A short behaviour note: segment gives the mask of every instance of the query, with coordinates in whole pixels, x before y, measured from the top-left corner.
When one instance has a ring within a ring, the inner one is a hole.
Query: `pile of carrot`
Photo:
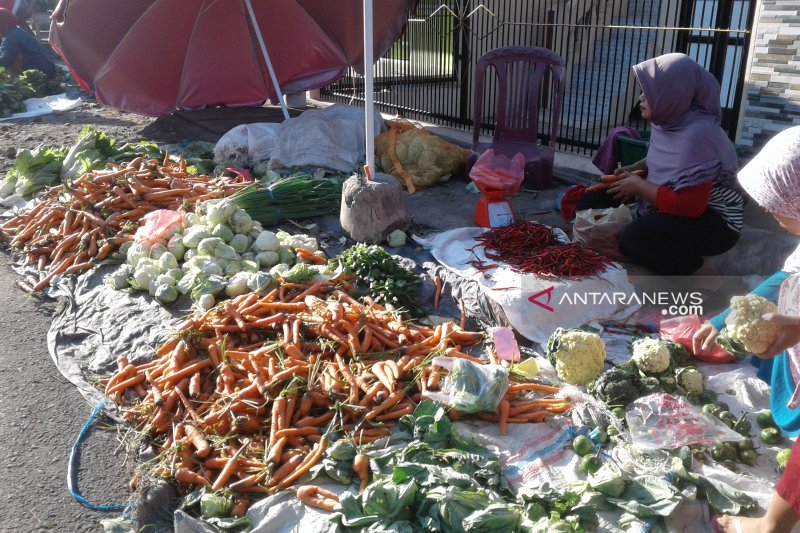
[[[153,471],[186,487],[229,488],[241,496],[269,494],[293,485],[322,459],[328,445],[340,438],[350,439],[359,446],[387,437],[392,424],[413,411],[427,389],[437,390],[443,374],[429,363],[436,354],[483,362],[460,351],[483,340],[483,334],[465,331],[451,321],[432,328],[404,321],[391,306],[383,307],[368,299],[363,304],[348,295],[352,288],[344,277],[331,281],[306,284],[283,283],[264,297],[252,292],[235,298],[204,313],[191,316],[180,327],[178,333],[156,351],[154,360],[136,366],[120,357],[117,372],[104,384],[106,395],[119,403],[123,417],[148,435],[161,453]],[[521,397],[530,390],[551,394],[559,389],[535,384],[513,384],[497,414],[486,417],[502,424],[543,421],[542,413],[563,412],[567,405],[564,400],[532,400]],[[357,471],[366,485],[366,460],[362,457]]]
[[[141,218],[149,212],[160,209],[190,208],[196,202],[230,195],[249,184],[219,180],[206,176],[192,176],[187,173],[185,161],[173,162],[167,157],[163,162],[138,158],[123,166],[112,165],[107,169],[88,173],[78,178],[68,185],[59,185],[46,190],[37,205],[30,210],[15,217],[0,226],[0,237],[9,242],[12,249],[21,252],[25,265],[34,265],[45,275],[39,282],[31,286],[22,282],[21,287],[33,293],[46,288],[54,276],[78,273],[87,270],[113,253],[125,242],[131,240]]]

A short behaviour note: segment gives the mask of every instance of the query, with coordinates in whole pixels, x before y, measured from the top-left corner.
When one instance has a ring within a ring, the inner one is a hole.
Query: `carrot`
[[[190,424],[186,424],[184,427],[184,431],[192,444],[195,448],[197,457],[202,459],[208,456],[210,452],[210,448],[208,443],[201,432],[197,428]]]
[[[200,394],[200,387],[201,383],[200,376],[199,372],[192,375],[190,379],[189,386],[189,396],[193,398],[197,398]]]
[[[445,355],[449,357],[459,358],[467,360],[477,364],[482,364],[482,360],[480,359],[463,353],[453,347],[445,349]]]
[[[507,400],[501,400],[499,407],[499,431],[501,435],[507,435],[507,424],[509,416],[510,405]]]
[[[176,468],[173,478],[177,481],[184,484],[200,487],[208,486],[210,483],[206,478],[184,466]]]
[[[384,412],[389,410],[402,400],[406,396],[405,390],[401,389],[391,393],[384,402],[374,408],[365,415],[365,420],[370,420],[383,413]]]
[[[333,512],[338,509],[338,496],[328,491],[313,485],[305,485],[298,488],[297,493],[297,497],[301,502],[310,507],[330,512]]]
[[[231,517],[236,518],[240,518],[245,515],[250,504],[250,498],[242,497],[235,503],[231,510]]]
[[[291,472],[295,471],[304,460],[304,456],[302,454],[298,454],[291,457],[287,460],[270,476],[269,481],[270,486],[277,484],[285,479]]]
[[[361,481],[359,489],[359,494],[363,493],[369,482],[369,461],[367,456],[362,453],[358,453],[353,460],[353,470],[359,477]]]
[[[303,428],[316,427],[321,425],[333,419],[335,415],[335,411],[331,410],[326,413],[318,417],[305,417],[297,421],[294,425],[298,428]]]
[[[390,392],[394,390],[394,387],[391,379],[386,373],[384,369],[383,362],[373,364],[371,369],[377,378],[380,383]]]
[[[189,377],[193,374],[211,365],[212,361],[209,359],[200,359],[202,360],[197,360],[189,364],[167,376],[163,376],[156,380],[156,386],[175,384],[184,378]]]
[[[267,455],[265,457],[265,463],[269,465],[273,465],[281,463],[281,458],[283,454],[283,449],[287,442],[288,438],[283,436],[282,438],[277,439],[275,443],[269,447]]]
[[[391,420],[395,420],[400,418],[408,414],[412,414],[414,410],[413,404],[408,404],[398,409],[394,409],[388,413],[376,416],[374,420],[379,422],[383,422]]]
[[[272,416],[270,434],[267,446],[272,447],[276,440],[276,435],[279,429],[281,429],[282,422],[281,417],[283,417],[285,413],[286,401],[286,397],[280,396],[273,401]]]
[[[556,393],[560,391],[560,388],[536,383],[515,383],[517,384],[510,385],[507,394],[512,395],[527,391],[534,391],[546,393]]]
[[[321,256],[314,254],[310,249],[302,248],[295,248],[295,251],[300,258],[305,262],[318,265],[323,264],[327,264],[327,259]]]
[[[217,491],[224,487],[227,481],[234,472],[239,469],[237,467],[238,465],[237,460],[249,445],[249,441],[245,440],[242,445],[228,461],[212,485],[211,490],[213,491]]]
[[[321,458],[327,446],[327,439],[324,435],[321,440],[311,453],[310,453],[295,471],[290,474],[275,486],[278,489],[284,489],[288,487],[298,479],[307,473]]]
[[[441,294],[443,287],[443,283],[441,277],[437,275],[434,278],[435,291],[434,298],[434,310],[438,310],[440,299]]]
[[[176,386],[174,390],[178,396],[187,412],[196,423],[202,423],[203,419],[199,416],[194,408],[179,386]]]
[[[112,394],[124,392],[126,390],[145,381],[145,374],[137,374],[125,380],[120,382],[108,389],[107,394],[112,395]],[[136,370],[134,366],[134,371]]]
[[[276,434],[276,439],[288,438],[295,437],[302,437],[312,435],[317,435],[322,434],[323,430],[322,428],[310,426],[302,427],[288,428],[279,430]]]

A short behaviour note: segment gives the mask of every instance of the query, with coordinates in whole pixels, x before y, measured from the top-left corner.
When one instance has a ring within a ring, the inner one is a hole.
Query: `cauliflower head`
[[[593,380],[602,372],[606,354],[604,342],[597,334],[580,330],[564,330],[559,328],[551,337],[548,343],[548,356],[555,368],[558,376],[564,382],[574,385],[584,385]]]
[[[658,340],[650,338],[643,338],[635,341],[632,346],[633,352],[632,358],[637,367],[641,371],[647,374],[655,374],[663,372],[669,368],[671,361],[671,357],[669,347],[664,343]]]
[[[725,320],[727,333],[731,340],[740,344],[749,352],[753,354],[762,354],[771,346],[780,334],[782,328],[778,325],[769,323],[763,320],[762,315],[766,313],[777,313],[778,309],[776,305],[763,297],[752,294],[742,296],[736,296],[731,299],[731,312]]]
[[[676,375],[677,384],[688,394],[700,394],[704,391],[703,376],[696,368],[690,367],[686,367],[677,370]]]

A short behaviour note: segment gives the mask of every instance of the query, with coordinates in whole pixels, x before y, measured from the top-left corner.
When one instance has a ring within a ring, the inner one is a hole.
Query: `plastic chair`
[[[472,151],[469,162],[469,168],[486,149],[491,148],[510,157],[522,152],[526,160],[524,186],[540,189],[551,187],[553,180],[553,167],[556,139],[564,95],[564,64],[559,55],[549,49],[537,47],[506,47],[493,50],[481,57],[477,64],[475,78]],[[484,82],[486,72],[489,66],[494,67],[497,77],[495,120],[496,124],[492,143],[479,143],[479,136],[483,113]],[[546,143],[539,144],[539,108],[549,111],[549,129]],[[549,105],[543,109],[541,101],[543,95],[549,98]]]

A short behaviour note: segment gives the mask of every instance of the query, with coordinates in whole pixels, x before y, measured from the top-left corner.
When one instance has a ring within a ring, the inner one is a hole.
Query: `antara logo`
[[[551,302],[554,286],[550,287],[530,296],[528,299],[530,302],[541,307],[550,312],[554,312],[554,308],[547,304]],[[539,298],[546,295],[546,303],[539,301]]]

